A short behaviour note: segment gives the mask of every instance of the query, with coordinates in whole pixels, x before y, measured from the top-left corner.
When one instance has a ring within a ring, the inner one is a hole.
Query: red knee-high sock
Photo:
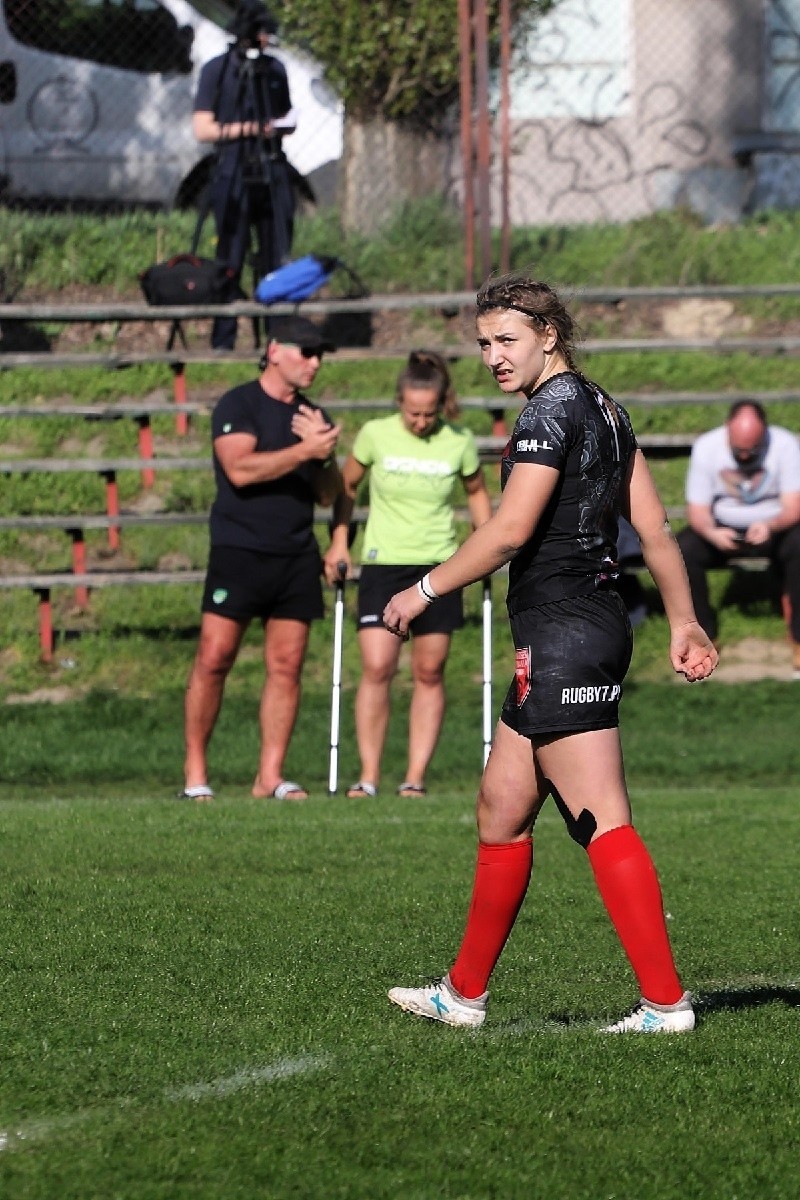
[[[457,991],[467,998],[475,998],[486,992],[489,979],[513,926],[529,884],[533,857],[532,838],[521,841],[498,845],[479,844],[474,886],[463,941],[454,965],[450,972],[450,979]]]
[[[638,981],[642,996],[655,1003],[674,1004],[682,997],[683,990],[676,971],[665,923],[661,890],[653,862],[643,842],[632,826],[622,826],[603,834],[588,846],[588,855],[601,896]]]

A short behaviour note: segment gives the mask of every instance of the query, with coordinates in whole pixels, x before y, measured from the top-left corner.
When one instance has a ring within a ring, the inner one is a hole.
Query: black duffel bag
[[[234,273],[225,263],[190,253],[177,255],[169,259],[151,266],[139,275],[142,290],[148,303],[155,306],[174,305],[227,303],[242,298],[243,294],[236,284]]]

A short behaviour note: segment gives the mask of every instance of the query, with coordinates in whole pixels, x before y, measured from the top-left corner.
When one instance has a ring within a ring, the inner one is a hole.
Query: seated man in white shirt
[[[710,637],[717,639],[717,618],[709,603],[706,570],[724,566],[730,558],[748,555],[769,557],[779,571],[790,608],[790,629],[793,645],[794,678],[800,679],[800,444],[796,435],[783,427],[769,424],[763,407],[755,401],[743,400],[732,405],[725,424],[699,437],[693,447],[686,485],[688,526],[677,536],[687,567],[697,618]]]

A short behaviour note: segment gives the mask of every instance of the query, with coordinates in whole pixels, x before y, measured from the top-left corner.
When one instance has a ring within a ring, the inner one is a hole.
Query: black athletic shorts
[[[292,556],[261,554],[255,551],[231,546],[212,546],[210,554],[201,608],[202,612],[214,613],[239,621],[256,617],[264,621],[271,617],[291,619],[309,622],[324,615],[321,579],[321,560],[317,553]]]
[[[382,628],[382,615],[386,605],[393,595],[415,584],[438,564],[408,565],[384,565],[368,564],[361,567],[358,595],[358,626],[360,630],[375,627]],[[458,589],[435,601],[419,616],[411,622],[410,630],[413,635],[440,633],[450,634],[464,625],[462,590]]]
[[[516,658],[515,677],[504,700],[500,720],[521,735],[535,739],[548,735],[618,727],[618,711],[623,681],[630,664],[634,639],[624,603],[616,590],[602,590],[585,597],[554,602],[521,611],[510,618]]]

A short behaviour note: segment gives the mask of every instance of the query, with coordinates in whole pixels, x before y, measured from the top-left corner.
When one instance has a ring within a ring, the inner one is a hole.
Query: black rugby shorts
[[[510,618],[516,658],[515,677],[502,704],[501,721],[520,734],[533,739],[548,735],[618,727],[622,685],[632,656],[633,636],[626,609],[617,591],[601,590],[589,596],[555,602],[524,610]]]
[[[264,621],[270,618],[294,619],[306,622],[321,618],[324,614],[321,578],[321,561],[318,552],[297,556],[271,555],[233,546],[212,546],[210,554],[201,608],[201,612],[214,613],[239,621],[258,618]]]
[[[386,605],[393,595],[415,584],[438,564],[409,565],[388,565],[368,564],[361,567],[358,596],[358,629],[383,628],[382,614]],[[412,635],[439,633],[450,634],[464,625],[462,590],[458,590],[442,597],[433,603],[409,625]]]

